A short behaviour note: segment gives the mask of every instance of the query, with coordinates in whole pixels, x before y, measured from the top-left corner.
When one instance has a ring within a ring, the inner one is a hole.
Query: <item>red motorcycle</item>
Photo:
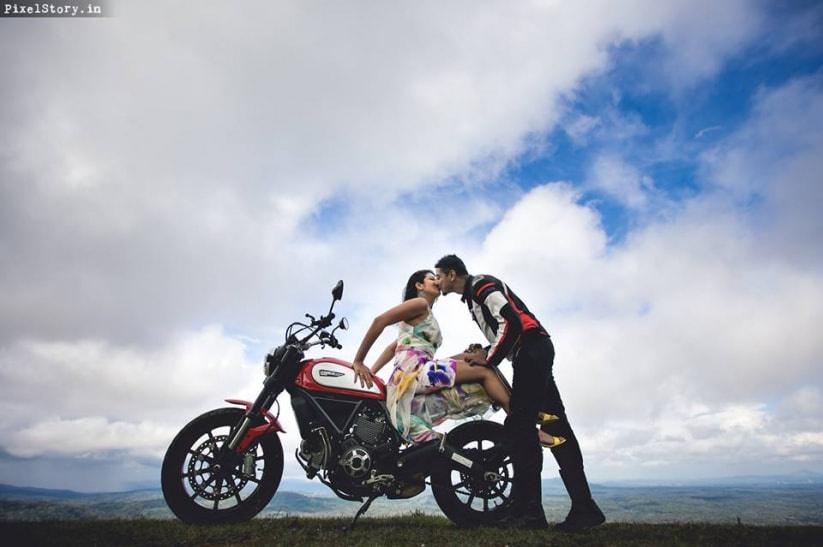
[[[459,526],[490,525],[510,512],[513,477],[511,458],[505,448],[502,424],[481,420],[463,423],[438,440],[408,447],[392,424],[385,405],[386,389],[379,377],[369,389],[358,384],[349,363],[335,358],[304,359],[305,351],[314,346],[342,348],[334,333],[348,327],[345,317],[331,330],[334,304],[342,298],[343,282],[339,281],[332,292],[333,300],[327,314],[316,319],[307,313],[308,322],[293,322],[287,330],[285,343],[271,351],[265,358],[263,388],[254,402],[226,399],[236,407],[214,409],[192,420],[176,436],[167,450],[162,467],[162,488],[166,502],[174,514],[186,523],[222,523],[246,521],[257,514],[267,505],[279,487],[285,460],[279,434],[285,432],[278,421],[279,409],[278,396],[288,391],[302,440],[295,456],[309,479],[317,478],[343,500],[362,502],[352,521],[352,526],[376,498],[403,499],[418,495],[430,484],[436,502],[445,515]],[[269,412],[277,403],[278,415]]]

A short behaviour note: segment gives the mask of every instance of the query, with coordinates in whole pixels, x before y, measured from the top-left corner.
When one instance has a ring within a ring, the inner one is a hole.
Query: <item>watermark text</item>
[[[109,7],[106,0],[65,0],[58,2],[37,2],[22,0],[0,3],[0,17],[106,17],[111,15]]]

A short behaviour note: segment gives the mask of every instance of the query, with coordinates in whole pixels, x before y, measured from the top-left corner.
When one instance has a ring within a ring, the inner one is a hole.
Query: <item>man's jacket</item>
[[[497,366],[505,358],[513,354],[524,333],[533,331],[547,337],[547,332],[519,298],[501,280],[489,275],[468,276],[462,298],[466,303],[473,318],[485,335],[491,345],[488,350],[487,361],[489,365]]]

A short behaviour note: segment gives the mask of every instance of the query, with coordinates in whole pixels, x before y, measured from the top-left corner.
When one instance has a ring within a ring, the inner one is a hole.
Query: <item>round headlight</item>
[[[270,376],[274,372],[281,361],[286,349],[285,346],[280,346],[275,348],[270,352],[266,356],[264,364],[264,373],[266,377]]]
[[[267,354],[264,363],[263,370],[266,377],[270,376],[274,369],[275,360],[274,359],[274,350]]]

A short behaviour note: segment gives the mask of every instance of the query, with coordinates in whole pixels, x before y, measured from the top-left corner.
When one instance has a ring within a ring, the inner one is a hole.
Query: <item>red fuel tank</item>
[[[361,386],[355,375],[350,363],[334,358],[325,358],[311,359],[303,362],[299,373],[295,381],[296,385],[312,392],[330,393],[370,399],[385,400],[386,396],[386,390],[384,382],[376,376],[372,376],[373,384],[370,388]]]

